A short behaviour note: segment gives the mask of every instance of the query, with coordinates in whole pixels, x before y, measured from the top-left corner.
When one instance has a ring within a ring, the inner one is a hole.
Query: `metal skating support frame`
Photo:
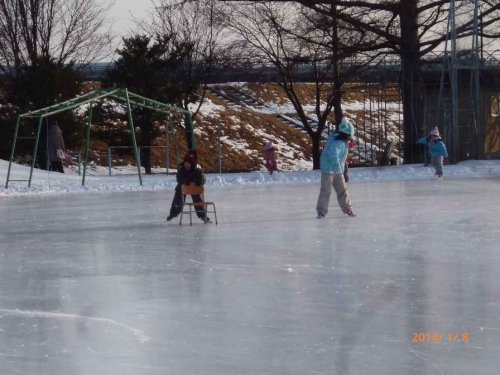
[[[90,142],[90,134],[92,119],[92,109],[93,105],[97,100],[109,97],[126,103],[127,107],[127,119],[130,130],[139,178],[140,185],[142,185],[142,179],[139,161],[139,157],[132,114],[132,105],[137,107],[146,108],[171,116],[172,112],[177,112],[183,114],[186,118],[186,131],[191,133],[191,143],[194,150],[196,146],[194,135],[192,117],[190,112],[176,107],[138,95],[130,92],[126,89],[99,89],[63,102],[37,110],[22,114],[17,117],[10,156],[5,186],[6,189],[11,181],[27,181],[30,188],[37,155],[39,142],[43,119],[50,117],[59,113],[77,108],[83,105],[89,105],[88,110],[85,143],[84,164],[83,168],[82,185],[85,185],[85,181],[88,158],[88,153]],[[29,118],[33,118],[38,119],[38,125],[36,131],[36,136],[31,138],[35,141],[30,169],[29,179],[18,180],[10,179],[12,164],[18,139],[19,129],[23,120]]]

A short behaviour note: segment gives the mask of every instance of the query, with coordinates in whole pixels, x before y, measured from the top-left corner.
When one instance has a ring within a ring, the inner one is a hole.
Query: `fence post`
[[[88,116],[86,132],[85,154],[84,160],[84,164],[82,180],[82,186],[86,185],[85,184],[85,180],[88,162],[88,158],[90,142],[91,123],[92,121],[92,107],[94,102],[90,102],[89,105],[88,112]]]
[[[170,130],[172,127],[172,115],[170,112],[168,116],[168,121],[166,127],[166,173],[167,177],[169,175],[170,155],[170,138],[169,134]]]
[[[77,169],[79,177],[81,174],[81,150],[79,150],[77,156],[78,169]]]
[[[21,118],[22,117],[18,116],[16,122],[15,128],[14,137],[12,144],[11,152],[9,160],[9,164],[7,174],[6,180],[5,187],[7,190],[10,177],[12,162],[13,159],[18,136],[19,127]]]
[[[165,153],[165,168],[167,176],[168,176],[168,165],[170,164],[169,161],[170,161],[169,158],[168,151],[168,147],[167,145],[167,149]]]
[[[222,158],[221,139],[221,135],[220,122],[217,128],[217,133],[218,151],[218,169],[220,175],[222,172]]]
[[[111,152],[111,148],[113,147],[108,147],[108,162],[109,176],[113,175],[112,174],[112,161],[111,156],[112,158]]]
[[[142,187],[142,178],[141,173],[140,158],[138,155],[137,144],[135,134],[135,130],[132,117],[131,108],[128,91],[129,90],[125,89],[125,93],[127,105],[128,124],[130,128],[131,132],[133,146],[134,150],[134,154],[136,159],[137,164],[137,168],[139,179],[140,184]]]

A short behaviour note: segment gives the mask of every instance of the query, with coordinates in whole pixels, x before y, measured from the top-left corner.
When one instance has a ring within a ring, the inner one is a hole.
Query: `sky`
[[[133,18],[140,19],[145,16],[152,7],[151,0],[103,0],[104,3],[113,4],[112,8],[109,15],[113,22],[113,30],[119,37],[126,35],[134,26]],[[494,47],[490,47],[487,49],[498,48],[500,43],[496,43]],[[466,47],[470,47],[467,44]]]
[[[140,18],[144,17],[152,6],[150,0],[104,0],[104,2],[109,4],[114,3],[110,11],[109,17],[113,20],[113,28],[114,32],[121,35],[123,34],[127,34],[130,29],[134,27],[134,23],[133,18]]]

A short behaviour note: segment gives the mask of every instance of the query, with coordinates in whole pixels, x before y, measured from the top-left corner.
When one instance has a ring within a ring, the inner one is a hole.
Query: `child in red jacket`
[[[271,141],[269,141],[265,144],[264,148],[265,158],[265,163],[266,167],[271,175],[272,175],[274,171],[278,171],[277,164],[275,149],[275,147]]]

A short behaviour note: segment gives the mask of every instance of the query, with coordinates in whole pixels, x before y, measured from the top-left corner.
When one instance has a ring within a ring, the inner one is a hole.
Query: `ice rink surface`
[[[340,212],[333,196],[327,218],[317,220],[314,214],[319,185],[210,187],[207,198],[216,202],[220,223],[204,225],[196,218],[192,226],[164,221],[174,191],[118,193],[93,193],[14,197],[0,199],[0,374],[5,375],[327,375],[372,375],[499,374],[500,360],[500,179],[473,178],[406,182],[356,183],[350,187],[357,218],[349,218]]]

